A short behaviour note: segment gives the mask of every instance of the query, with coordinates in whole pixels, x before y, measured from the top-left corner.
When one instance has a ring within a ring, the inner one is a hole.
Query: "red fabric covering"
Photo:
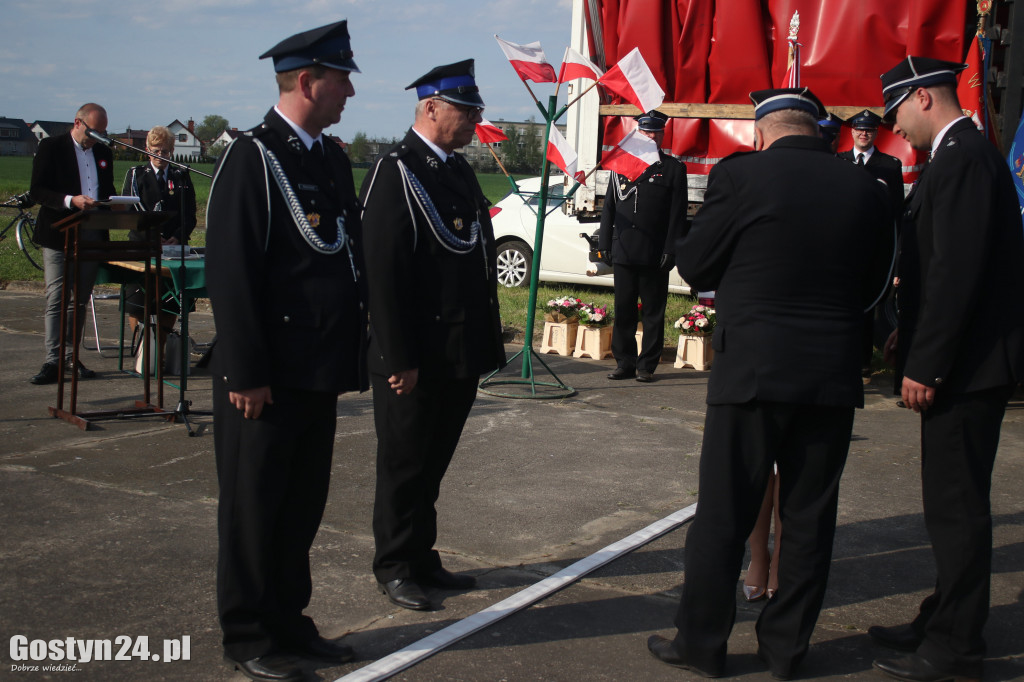
[[[666,94],[666,102],[748,104],[750,91],[780,86],[787,68],[788,26],[795,10],[800,11],[801,84],[811,87],[827,106],[882,106],[880,75],[909,54],[959,61],[966,51],[964,27],[967,0],[827,0],[815,3],[797,0],[599,0],[605,45],[606,69],[637,46]],[[686,163],[690,173],[707,173],[714,162],[735,151],[752,148],[752,121],[672,119],[666,130],[665,147]],[[921,159],[904,141],[883,128],[876,143],[879,148],[902,159],[906,169],[921,163]],[[605,150],[632,128],[634,122],[608,116],[603,124]],[[840,148],[850,147],[850,134],[844,129]],[[621,99],[607,93],[608,101],[621,104]],[[916,172],[905,174],[907,183],[916,178]]]

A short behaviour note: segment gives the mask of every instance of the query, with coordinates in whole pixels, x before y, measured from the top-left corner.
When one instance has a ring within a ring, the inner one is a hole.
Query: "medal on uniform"
[[[627,183],[623,182],[621,183],[620,184],[620,191],[625,191],[627,186]]]
[[[311,227],[316,228],[319,226],[321,218],[320,214],[316,213],[309,213],[306,217]]]
[[[167,185],[168,187],[168,192],[169,196],[173,196],[175,192],[174,191],[174,184],[172,180],[168,179]]]
[[[459,217],[454,219],[453,227],[458,231],[462,231],[464,224],[463,219]]]

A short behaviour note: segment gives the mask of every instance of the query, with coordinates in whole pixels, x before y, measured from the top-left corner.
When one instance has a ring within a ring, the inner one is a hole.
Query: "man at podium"
[[[113,174],[113,155],[108,147],[99,144],[87,134],[92,129],[106,136],[107,114],[103,107],[93,102],[82,106],[75,115],[73,128],[67,133],[41,140],[33,164],[30,188],[30,198],[40,205],[34,241],[42,248],[46,297],[44,324],[45,361],[40,372],[30,379],[32,384],[52,384],[58,379],[59,360],[61,303],[64,274],[64,233],[52,227],[54,223],[78,211],[92,208],[115,193]],[[66,362],[70,362],[74,348],[81,341],[85,320],[85,305],[90,297],[99,262],[80,262],[78,282],[77,317],[70,309],[67,316],[67,355]],[[80,234],[80,241],[105,241],[109,238],[105,231],[83,229]],[[96,374],[79,362],[76,368],[81,379],[91,378]],[[73,331],[70,326],[76,318],[78,323]]]

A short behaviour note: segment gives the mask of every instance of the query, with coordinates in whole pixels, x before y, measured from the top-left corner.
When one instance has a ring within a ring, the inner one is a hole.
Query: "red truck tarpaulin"
[[[882,107],[880,75],[909,54],[955,61],[963,59],[966,47],[966,0],[746,0],[589,0],[598,3],[607,69],[636,46],[666,93],[666,103],[750,104],[749,91],[781,86],[787,67],[789,23],[795,11],[800,12],[801,85],[810,87],[827,106]],[[752,149],[753,121],[734,119],[673,119],[666,130],[665,145],[687,164],[689,173],[706,174],[715,162],[735,151]],[[906,182],[912,181],[923,158],[887,129],[881,129],[876,144],[880,149],[903,160]],[[631,119],[608,116],[603,122],[604,145],[620,140],[634,125]],[[844,128],[839,149],[851,147],[849,131]]]

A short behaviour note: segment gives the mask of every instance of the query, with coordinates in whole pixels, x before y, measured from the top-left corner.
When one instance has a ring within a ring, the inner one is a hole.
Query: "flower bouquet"
[[[581,305],[578,311],[578,316],[580,324],[591,327],[599,327],[606,326],[612,323],[613,317],[608,312],[608,306],[599,306],[593,303],[589,303]]]
[[[557,299],[549,300],[545,308],[545,322],[563,323],[576,321],[579,317],[579,311],[582,305],[582,301],[578,298],[566,297],[562,297]]]
[[[694,335],[707,334],[712,332],[716,323],[716,317],[714,309],[704,305],[696,304],[691,307],[691,309],[674,323],[674,327],[679,330],[681,334],[688,335]]]

